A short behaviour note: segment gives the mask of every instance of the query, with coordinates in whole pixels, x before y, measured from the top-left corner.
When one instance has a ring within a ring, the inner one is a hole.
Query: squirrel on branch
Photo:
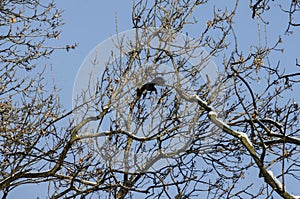
[[[138,100],[142,95],[143,93],[143,98],[145,98],[147,91],[150,91],[150,93],[155,92],[156,95],[157,93],[157,89],[155,87],[156,85],[160,86],[164,85],[165,81],[162,77],[157,77],[150,82],[145,84],[141,87],[136,89]]]

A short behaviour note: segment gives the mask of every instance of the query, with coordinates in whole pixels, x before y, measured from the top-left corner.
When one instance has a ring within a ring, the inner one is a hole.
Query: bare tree
[[[52,157],[58,152],[61,140],[53,138],[58,134],[57,130],[54,124],[56,119],[62,115],[62,108],[59,103],[56,89],[50,86],[45,80],[45,74],[49,69],[42,67],[38,67],[38,60],[49,57],[55,49],[64,49],[68,50],[76,47],[68,45],[63,47],[52,47],[51,40],[59,39],[60,29],[63,24],[61,14],[63,12],[56,8],[54,2],[38,1],[7,1],[5,0],[0,2],[0,24],[1,28],[0,43],[1,48],[0,53],[0,86],[0,108],[1,162],[0,166],[1,174],[1,183],[2,197],[6,198],[9,192],[18,186],[29,183],[35,183],[47,181],[47,172],[45,173],[44,169],[49,168]]]
[[[55,48],[47,45],[48,40],[59,36],[59,28],[62,24],[60,11],[51,3],[44,5],[37,1],[1,1],[1,25],[7,32],[1,36],[1,97],[0,101],[1,121],[1,174],[0,185],[3,199],[16,187],[31,183],[49,183],[49,198],[94,198],[98,197],[119,198],[200,198],[270,198],[278,196],[285,198],[300,198],[290,184],[299,182],[299,105],[292,95],[293,90],[298,88],[300,72],[285,73],[285,68],[274,57],[281,52],[282,38],[272,41],[262,37],[260,27],[264,26],[266,31],[269,24],[263,15],[275,6],[269,1],[250,1],[250,20],[257,20],[259,41],[265,40],[265,45],[253,43],[244,50],[239,45],[240,38],[235,31],[234,21],[240,6],[238,0],[224,8],[218,7],[209,1],[202,0],[186,1],[161,0],[152,2],[141,0],[134,2],[132,14],[133,31],[118,34],[110,39],[115,49],[104,59],[101,53],[92,53],[84,66],[88,76],[84,85],[80,81],[76,84],[77,92],[74,96],[74,109],[68,112],[63,111],[54,86],[53,93],[47,93],[42,71],[35,77],[22,74],[24,70],[36,70],[35,60],[49,56]],[[298,25],[294,18],[299,8],[299,1],[290,1],[289,10],[280,5],[281,11],[288,16],[287,34]],[[190,25],[198,31],[196,37],[191,37],[185,32]],[[206,18],[200,13],[209,8],[214,13]],[[295,71],[299,65],[296,58],[294,63]],[[76,48],[68,45],[61,49]],[[212,59],[220,60],[216,66]]]

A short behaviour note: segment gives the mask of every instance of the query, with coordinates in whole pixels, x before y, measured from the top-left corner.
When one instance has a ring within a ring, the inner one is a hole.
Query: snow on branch
[[[267,171],[272,179],[273,179],[277,186],[278,187],[282,190],[282,185],[280,181],[276,178],[271,170],[267,170]]]
[[[271,186],[278,194],[285,198],[298,199],[300,199],[300,197],[298,196],[294,196],[290,194],[284,190],[280,181],[276,178],[271,170],[266,170],[250,140],[249,139],[246,133],[240,132],[237,131],[230,128],[230,126],[220,119],[218,118],[218,114],[214,111],[213,107],[209,106],[206,102],[196,95],[190,95],[186,93],[186,92],[179,88],[175,88],[176,91],[180,97],[188,101],[189,102],[196,102],[203,108],[208,112],[208,116],[212,122],[220,128],[225,132],[239,139],[244,146],[250,154],[253,159],[260,170],[263,174],[265,180],[267,184]]]

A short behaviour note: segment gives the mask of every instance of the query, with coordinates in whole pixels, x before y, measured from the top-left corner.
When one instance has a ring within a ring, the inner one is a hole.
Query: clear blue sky
[[[59,40],[57,45],[63,45],[77,43],[79,44],[78,48],[69,52],[63,51],[57,51],[47,62],[53,66],[57,87],[61,89],[60,95],[64,106],[69,111],[72,104],[72,94],[73,84],[76,77],[76,73],[84,59],[93,48],[102,41],[116,33],[116,27],[121,32],[132,28],[131,19],[131,15],[132,1],[114,0],[107,1],[101,0],[96,0],[76,1],[66,0],[64,1],[56,1],[58,7],[64,10],[63,16],[65,23]],[[270,27],[272,29],[268,33],[268,37],[271,41],[270,44],[274,44],[280,33],[283,38],[283,44],[286,48],[284,54],[277,58],[282,60],[283,63],[287,64],[287,70],[295,70],[290,65],[294,63],[294,60],[290,60],[289,57],[294,57],[299,50],[295,44],[295,39],[300,45],[300,36],[296,34],[290,37],[285,36],[284,32],[287,22],[287,17],[283,17],[279,14],[270,16],[272,23]],[[250,20],[252,14],[249,9],[249,1],[242,1],[239,2],[246,5],[241,6],[236,18],[234,25],[236,28],[236,34],[243,37],[238,43],[247,50],[251,44],[257,44],[257,26],[255,20]],[[36,198],[38,195],[41,199],[46,197],[47,187],[41,185],[35,186],[28,185],[17,189],[9,198]],[[187,29],[190,31],[190,36],[196,35],[197,30],[191,26]],[[210,10],[203,12],[203,15],[211,15]],[[226,3],[218,1],[218,7]]]
[[[64,18],[65,24],[58,43],[60,45],[79,43],[78,49],[69,51],[57,51],[47,62],[53,64],[57,86],[62,89],[61,96],[64,104],[67,108],[71,108],[71,100],[73,83],[75,79],[77,70],[90,51],[98,44],[116,32],[116,27],[121,32],[132,28],[131,19],[131,15],[132,1],[122,1],[118,0],[104,1],[91,0],[75,2],[69,0],[65,1],[57,1],[57,6],[64,10]],[[287,23],[287,16],[280,15],[279,12],[275,15],[273,14],[269,16],[270,24],[268,27],[268,35],[269,45],[274,44],[278,38],[278,35],[282,35],[285,51],[276,61],[280,59],[282,64],[286,64],[286,69],[291,70],[295,69],[291,65],[295,63],[295,60],[289,60],[289,57],[296,57],[297,49],[295,43],[295,39],[299,41],[300,33],[287,37],[284,33]],[[256,20],[251,19],[251,12],[249,8],[248,1],[241,1],[234,24],[237,36],[240,38],[239,42],[239,46],[249,51],[249,45],[258,43],[257,34],[257,25]],[[212,17],[212,5],[206,10],[200,10],[199,15],[206,17]],[[188,26],[189,36],[197,35],[197,29],[194,29],[193,26]],[[227,6],[225,2],[215,1],[211,1],[219,7]],[[263,29],[261,25],[262,33],[262,38],[264,38]],[[275,5],[275,9],[279,11],[279,7]],[[221,63],[222,56],[218,62]],[[261,44],[264,45],[264,40]]]
[[[131,21],[131,9],[132,1],[120,1],[116,0],[106,1],[89,0],[85,1],[77,1],[76,2],[70,1],[57,1],[57,6],[65,10],[63,15],[66,23],[63,28],[61,36],[59,40],[60,44],[63,45],[67,43],[72,44],[76,42],[79,45],[76,50],[72,50],[68,52],[57,51],[49,61],[53,64],[55,72],[57,86],[62,89],[61,96],[64,103],[68,108],[71,108],[71,102],[73,84],[76,76],[76,73],[84,59],[95,46],[112,35],[116,33],[116,26],[119,30],[121,32],[132,28]]]
[[[116,32],[116,20],[118,24],[119,31],[123,31],[132,28],[130,22],[132,1],[126,1],[115,0],[105,1],[94,0],[78,1],[73,1],[69,0],[61,1],[56,1],[57,7],[64,10],[63,16],[65,24],[62,28],[62,33],[59,40],[56,41],[55,46],[64,46],[67,44],[79,43],[78,49],[67,52],[64,50],[59,50],[53,54],[49,60],[42,61],[43,65],[45,63],[52,65],[55,77],[57,87],[61,89],[60,94],[62,102],[66,109],[70,110],[72,106],[72,94],[73,84],[76,77],[76,73],[84,59],[93,48],[99,43],[109,37]],[[39,185],[25,185],[18,188],[9,194],[8,199],[27,198],[25,199],[38,198],[43,199],[47,197],[47,186],[41,184]],[[51,78],[49,74],[49,79],[51,83]]]
[[[53,64],[57,86],[62,89],[61,96],[64,103],[69,109],[71,106],[71,100],[73,83],[75,79],[77,71],[84,59],[93,48],[102,41],[106,39],[110,36],[116,33],[116,27],[121,32],[132,28],[131,19],[131,13],[132,1],[119,1],[115,0],[109,1],[99,1],[95,0],[79,1],[75,2],[68,0],[66,1],[57,1],[57,6],[64,10],[64,21],[66,22],[59,40],[59,45],[79,43],[78,49],[69,51],[70,52],[58,51],[47,62]],[[281,60],[281,64],[285,64],[287,71],[291,70],[295,70],[294,66],[295,60],[288,59],[291,57],[296,58],[298,50],[294,40],[299,41],[300,35],[295,33],[291,36],[284,35],[284,31],[287,23],[287,17],[277,12],[276,16],[273,14],[267,17],[272,22],[268,27],[268,35],[269,45],[274,44],[277,40],[280,34],[283,39],[285,50],[282,54],[278,53],[276,61]],[[249,50],[250,45],[258,43],[257,32],[257,25],[256,20],[251,19],[251,12],[249,8],[248,1],[241,1],[234,24],[237,36],[240,37],[239,44],[242,49]],[[212,6],[205,10],[200,10],[198,15],[207,18],[212,16]],[[189,36],[197,36],[197,29],[192,26],[188,26]],[[218,1],[212,1],[212,3],[220,7],[226,6],[226,3]],[[262,33],[262,38],[264,38],[263,29],[265,28],[261,25]],[[279,11],[278,5],[275,9]],[[264,45],[264,40],[261,44]]]

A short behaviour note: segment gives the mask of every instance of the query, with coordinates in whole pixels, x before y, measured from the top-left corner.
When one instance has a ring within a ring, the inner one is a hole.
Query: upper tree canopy
[[[55,40],[59,38],[63,22],[61,12],[52,1],[0,1],[0,8],[0,157],[0,187],[2,199],[8,197],[15,188],[28,184],[47,184],[49,198],[199,198],[270,198],[275,197],[300,198],[300,192],[293,186],[300,181],[300,166],[299,99],[293,92],[299,88],[299,66],[297,57],[284,58],[285,38],[291,37],[298,31],[300,2],[293,0],[285,3],[261,0],[246,3],[238,1],[222,3],[213,1],[196,0],[190,1],[167,0],[149,1],[133,1],[131,17],[133,30],[118,32],[95,48],[86,59],[79,71],[73,95],[73,110],[64,111],[56,87],[50,88],[47,68],[39,64],[41,59],[49,57],[55,49],[72,50],[76,45],[55,46]],[[272,33],[274,14],[286,17],[286,26],[280,27],[284,36]],[[250,14],[247,18],[239,18],[246,9]],[[240,20],[244,20],[245,30],[238,26]]]

